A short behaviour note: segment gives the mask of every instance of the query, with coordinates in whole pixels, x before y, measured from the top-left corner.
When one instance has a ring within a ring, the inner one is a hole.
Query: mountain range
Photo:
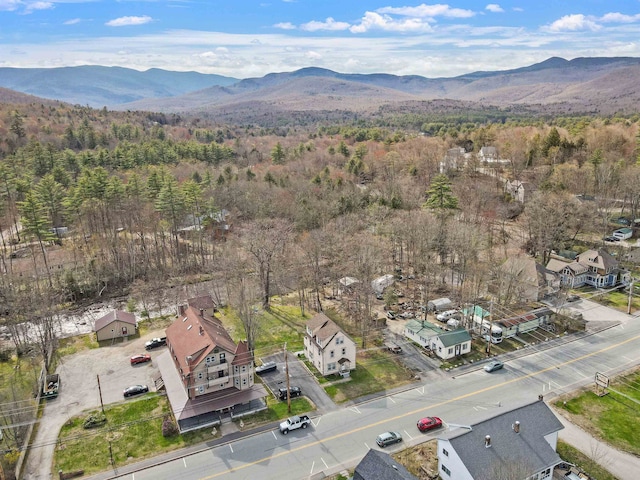
[[[402,76],[387,74],[343,74],[327,69],[311,67],[284,73],[271,73],[259,78],[237,79],[218,75],[151,69],[143,72],[119,67],[87,66],[44,69],[0,68],[0,87],[35,96],[99,108],[106,107],[116,110],[148,110],[169,113],[195,114],[213,116],[226,121],[253,120],[265,115],[319,115],[340,112],[374,113],[382,108],[397,111],[412,111],[432,104],[477,109],[485,107],[516,109],[537,113],[558,114],[630,114],[640,111],[640,57],[594,57],[569,60],[554,57],[531,66],[503,71],[481,71],[450,78],[428,78],[416,75]],[[0,100],[5,101],[6,91],[0,91]]]

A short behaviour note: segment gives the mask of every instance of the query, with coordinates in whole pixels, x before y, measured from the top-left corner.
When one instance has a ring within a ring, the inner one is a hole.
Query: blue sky
[[[494,3],[466,0],[456,0],[446,3],[393,0],[229,0],[224,2],[216,0],[0,0],[0,67],[54,67],[84,65],[119,66],[144,70],[155,67],[170,70],[212,73],[238,78],[259,77],[268,73],[291,71],[312,65],[344,73],[388,73],[400,75],[418,74],[427,77],[449,77],[480,70],[501,70],[530,65],[554,56],[566,58],[601,56],[640,56],[640,0],[510,0]]]

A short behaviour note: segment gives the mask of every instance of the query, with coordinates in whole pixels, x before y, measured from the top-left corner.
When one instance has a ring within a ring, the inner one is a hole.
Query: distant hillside
[[[388,113],[414,111],[418,112],[434,101],[447,100],[452,108],[502,108],[532,113],[559,114],[627,114],[640,111],[640,84],[636,80],[640,74],[640,58],[629,57],[565,59],[554,57],[540,63],[507,71],[481,71],[450,78],[427,78],[419,76],[399,76],[387,74],[345,74],[322,68],[310,67],[291,72],[269,74],[259,78],[238,79],[190,72],[172,72],[154,69],[143,72],[115,67],[86,66],[45,70],[41,69],[14,69],[0,68],[0,86],[48,98],[53,98],[76,104],[122,110],[145,110],[169,113],[206,115],[227,122],[256,122],[262,124],[286,121],[286,118],[332,119],[371,114],[382,109]]]
[[[30,104],[35,103],[53,105],[59,103],[58,101],[44,99],[39,97],[22,93],[12,90],[5,88],[0,87],[0,103],[5,104],[13,104],[17,105],[24,104]]]
[[[0,68],[0,87],[6,88],[41,97],[59,100],[73,104],[87,105],[97,108],[116,105],[146,98],[157,98],[172,97],[216,85],[230,85],[237,82],[237,79],[216,75],[210,75],[193,72],[175,72],[157,69],[151,69],[143,72],[127,68],[95,66],[81,66],[43,69]]]

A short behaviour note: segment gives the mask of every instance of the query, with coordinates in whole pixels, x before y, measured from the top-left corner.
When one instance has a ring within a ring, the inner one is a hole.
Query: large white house
[[[466,428],[458,428],[438,439],[438,463],[440,478],[455,480],[489,480],[502,478],[548,480],[552,479],[554,468],[562,461],[556,450],[559,431],[564,427],[547,405],[541,400],[501,414]]]
[[[304,340],[304,352],[309,361],[314,365],[323,376],[334,374],[348,375],[350,371],[356,368],[356,344],[339,326],[323,313],[318,313],[307,322]]]

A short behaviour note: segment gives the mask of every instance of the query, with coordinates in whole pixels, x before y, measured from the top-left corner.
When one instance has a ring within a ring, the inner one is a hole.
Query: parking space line
[[[329,468],[327,464],[321,456],[321,459],[323,463],[327,469]]]
[[[272,430],[272,434],[275,440],[276,439],[277,441],[277,435],[276,437],[275,431]]]
[[[391,402],[396,403],[398,403],[392,398],[394,397],[389,396],[388,398]]]
[[[413,440],[413,438],[409,432],[408,433],[405,429],[404,431],[405,433],[409,439],[409,440]]]
[[[183,463],[185,468],[189,468],[187,466],[186,457],[183,457]]]
[[[486,407],[478,406],[473,406],[474,410],[478,411],[479,410],[487,410],[487,408]]]
[[[313,475],[313,473],[315,465],[315,461],[313,461],[312,464],[310,472],[310,475]]]
[[[231,451],[231,453],[234,453],[233,448],[231,443],[229,443],[229,447]]]
[[[319,424],[322,417],[318,417],[317,421],[315,424],[312,419],[311,422],[314,427],[317,427]]]
[[[355,413],[361,414],[359,413],[361,413],[358,408],[354,406],[355,407],[350,407],[349,409]]]
[[[424,395],[425,391],[425,386],[423,386],[419,388],[414,389],[419,393]]]

